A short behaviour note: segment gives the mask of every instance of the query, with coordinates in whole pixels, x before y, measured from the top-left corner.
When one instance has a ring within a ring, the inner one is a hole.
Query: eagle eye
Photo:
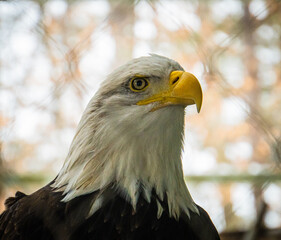
[[[149,83],[148,83],[147,79],[141,77],[137,77],[132,79],[130,85],[130,89],[135,92],[139,92],[144,90],[148,87]]]

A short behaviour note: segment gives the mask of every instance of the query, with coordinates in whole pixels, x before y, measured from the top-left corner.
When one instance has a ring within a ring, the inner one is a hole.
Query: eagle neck
[[[64,165],[58,176],[54,185],[58,189],[64,191],[65,196],[63,200],[68,201],[78,196],[84,195],[96,191],[102,191],[110,186],[115,185],[121,195],[135,208],[139,197],[139,193],[142,192],[146,200],[150,203],[152,191],[154,189],[161,202],[165,196],[167,199],[170,216],[178,218],[183,211],[189,216],[189,211],[198,212],[197,208],[190,195],[185,183],[182,168],[181,157],[184,122],[184,111],[182,107],[169,107],[147,114],[143,117],[143,111],[139,111],[138,105],[133,116],[128,117],[122,109],[118,109],[119,114],[112,112],[105,115],[102,113],[93,115],[89,114],[84,114]],[[102,194],[94,203],[89,214],[92,214],[101,207],[104,200]],[[158,205],[158,215],[161,216],[163,210],[160,203]],[[102,123],[97,119],[99,115],[104,117]]]

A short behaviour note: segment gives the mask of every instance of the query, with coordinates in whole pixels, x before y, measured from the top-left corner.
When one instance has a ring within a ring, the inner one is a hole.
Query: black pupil
[[[136,84],[139,88],[140,87],[143,85],[143,81],[142,80],[138,80]]]

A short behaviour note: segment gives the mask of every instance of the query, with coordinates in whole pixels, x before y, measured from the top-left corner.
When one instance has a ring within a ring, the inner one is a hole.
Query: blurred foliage
[[[86,104],[108,73],[131,58],[154,53],[167,56],[178,61],[186,70],[195,74],[201,82],[204,93],[203,107],[200,116],[195,115],[195,109],[187,109],[185,149],[183,156],[183,165],[187,178],[187,183],[196,202],[206,208],[220,231],[249,227],[254,222],[259,202],[265,200],[269,207],[265,217],[266,227],[281,227],[281,202],[280,179],[281,145],[281,4],[276,0],[232,0],[220,1],[216,0],[168,1],[115,1],[111,0],[89,1],[60,0],[52,1],[33,1],[12,1],[0,2],[0,42],[2,47],[0,57],[0,117],[2,156],[0,160],[0,211],[4,199],[18,189],[31,192],[39,185],[53,178],[62,165],[79,119]],[[247,208],[239,208],[243,201],[250,206]],[[248,185],[236,185],[244,180]]]

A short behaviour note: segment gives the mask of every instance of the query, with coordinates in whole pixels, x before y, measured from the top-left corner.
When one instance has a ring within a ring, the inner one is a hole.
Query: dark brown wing
[[[182,217],[186,220],[185,221],[190,227],[195,234],[198,239],[203,240],[207,239],[208,240],[219,240],[220,238],[218,233],[215,227],[208,214],[204,209],[197,205],[200,214],[192,213],[191,211],[191,216],[189,219],[186,215]]]
[[[71,235],[71,240],[82,239],[86,240],[95,239],[102,239],[143,240],[143,239],[150,240],[168,240],[172,239],[177,240],[220,240],[219,236],[214,226],[207,213],[202,208],[198,206],[200,214],[191,212],[191,217],[184,215],[177,220],[169,217],[167,199],[164,199],[161,203],[164,210],[161,217],[157,219],[157,213],[158,209],[157,204],[157,197],[154,190],[151,201],[149,203],[140,195],[135,211],[129,203],[116,192],[113,198],[109,201],[91,217],[86,219],[80,226],[77,226]]]
[[[162,240],[169,239],[182,240],[186,239],[191,240],[219,240],[218,234],[208,215],[203,209],[199,207],[200,215],[191,212],[190,218],[185,215],[181,216],[178,221],[169,217],[167,199],[160,202],[164,210],[161,217],[157,219],[157,201],[161,201],[156,197],[155,190],[149,203],[140,195],[137,205],[136,210],[121,196],[116,188],[110,187],[103,192],[104,200],[103,206],[92,216],[88,217],[89,210],[99,193],[96,192],[78,197],[66,203],[61,202],[62,197],[61,193],[53,192],[49,185],[28,196],[22,193],[17,193],[15,198],[11,198],[6,201],[7,210],[3,212],[0,218],[0,239],[3,240],[54,240],[113,240],[117,239],[124,240],[132,240],[155,239]]]
[[[48,221],[52,220],[51,221],[55,223],[58,221],[57,213],[57,209],[54,211],[51,206],[55,204],[51,200],[55,201],[55,196],[50,196],[53,194],[49,191],[49,187],[45,187],[30,195],[26,195],[20,192],[16,193],[15,197],[8,198],[5,203],[6,209],[0,216],[0,240],[24,240],[28,239],[31,240],[36,239],[49,240],[54,239],[55,234],[48,225]]]

